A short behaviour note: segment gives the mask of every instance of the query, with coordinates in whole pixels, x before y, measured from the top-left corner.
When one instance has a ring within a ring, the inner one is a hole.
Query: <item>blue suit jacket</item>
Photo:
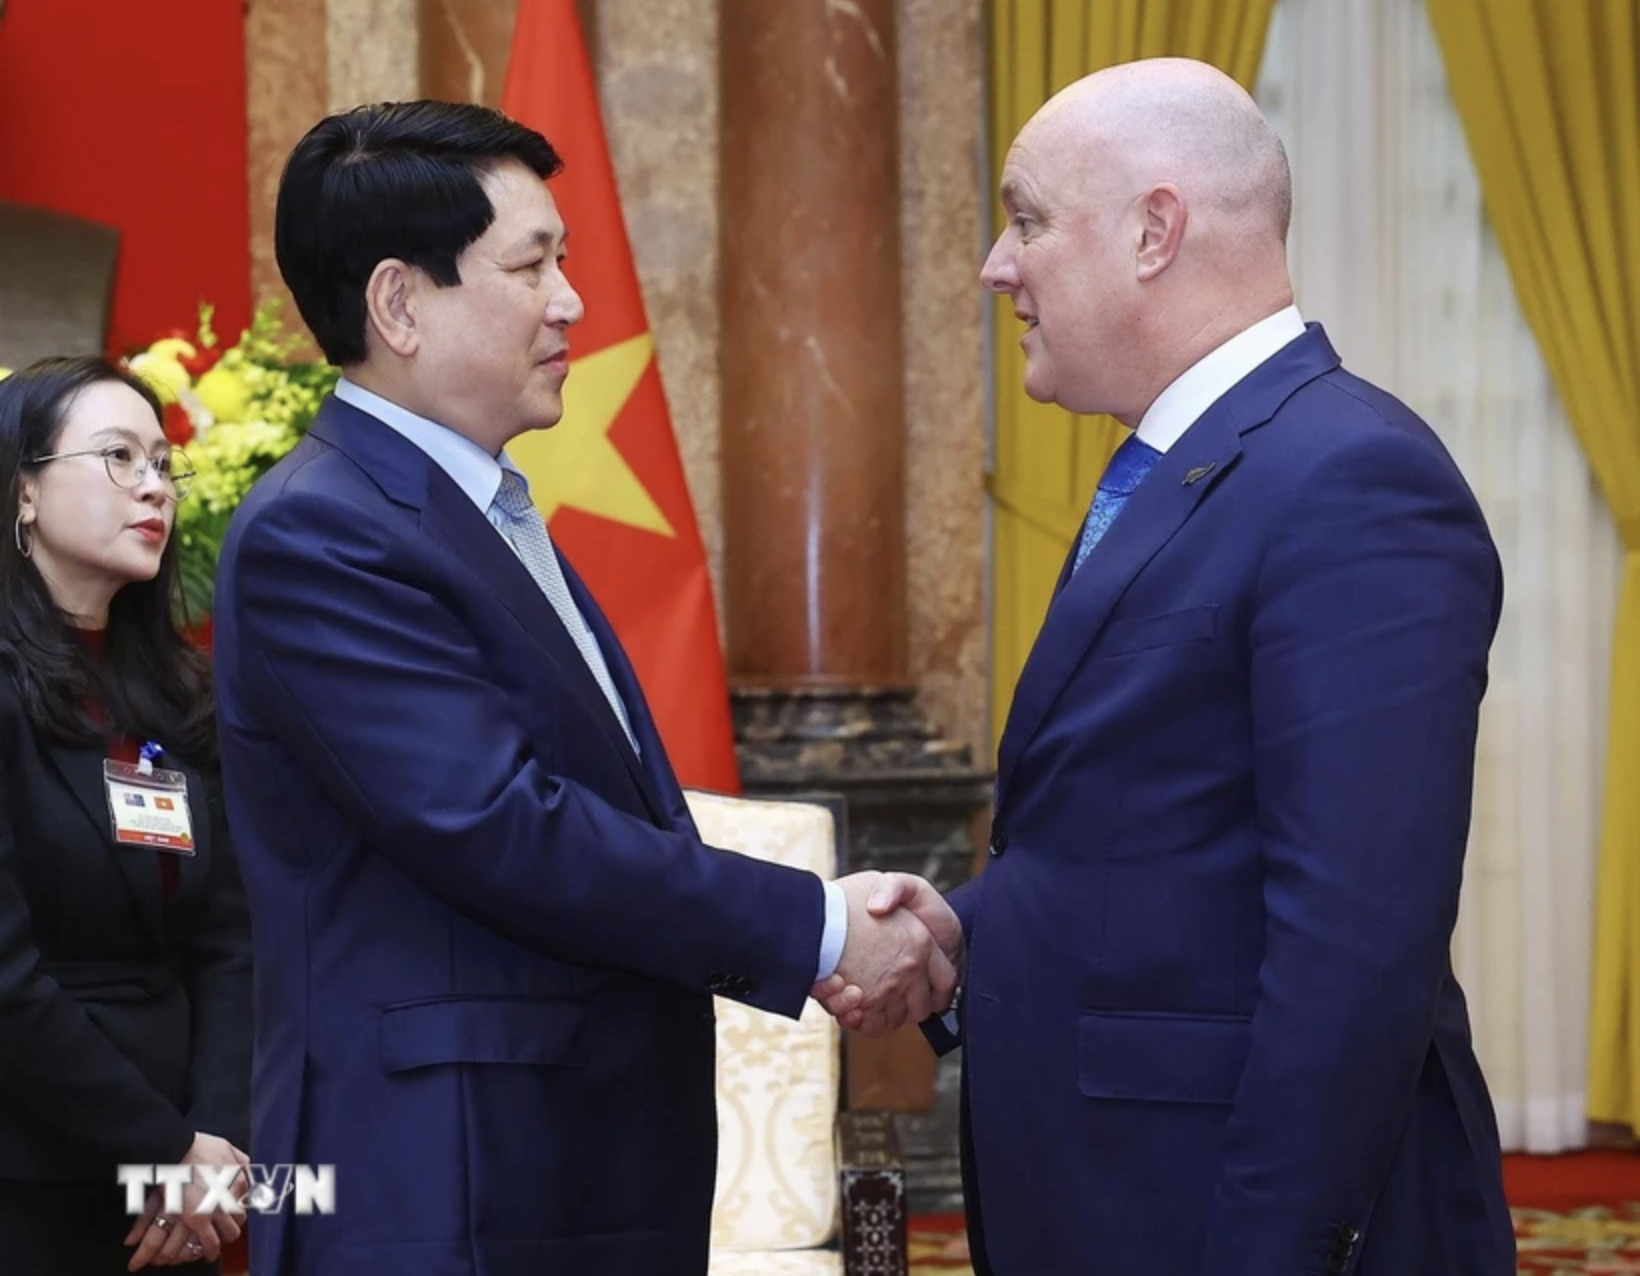
[[[1442,445],[1404,405],[1347,373],[1315,325],[1220,399],[1156,465],[1079,573],[1062,584],[1021,677],[1000,748],[992,853],[986,873],[955,897],[971,944],[964,1002],[967,1173],[976,1226],[995,1272],[1041,1276],[1513,1276],[1514,1252],[1494,1120],[1449,958],[1469,816],[1477,718],[1501,596],[1501,572],[1482,514]]]
[[[819,879],[701,845],[631,669],[591,597],[565,564],[572,591],[603,649],[643,753],[636,756],[571,639],[533,579],[481,512],[424,453],[372,417],[330,399],[308,437],[258,485],[236,516],[222,556],[215,630],[225,781],[254,920],[257,1025],[252,1159],[337,1166],[335,1215],[255,1219],[252,1264],[260,1276],[390,1273],[404,1276],[543,1276],[548,1273],[704,1272],[715,1161],[713,990],[795,1016],[813,980],[824,911]]]

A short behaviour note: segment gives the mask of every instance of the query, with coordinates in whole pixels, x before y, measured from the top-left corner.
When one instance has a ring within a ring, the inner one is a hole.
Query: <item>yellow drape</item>
[[[1030,401],[1023,391],[1024,362],[1011,305],[1004,297],[996,306],[995,403],[995,461],[989,485],[995,503],[992,698],[993,735],[999,737],[1015,684],[1044,615],[1059,568],[1100,474],[1120,437],[1120,427],[1108,418],[1085,418]],[[1190,56],[1214,63],[1250,89],[1257,73],[1274,0],[992,0],[989,50],[991,171],[995,179],[1013,136],[1050,95],[1083,75],[1109,65],[1150,56]]]
[[[1599,870],[1588,1104],[1591,1118],[1640,1126],[1640,67],[1640,17],[1632,0],[1429,0],[1429,9],[1487,206],[1519,299],[1616,520],[1627,552],[1614,648],[1610,736]]]

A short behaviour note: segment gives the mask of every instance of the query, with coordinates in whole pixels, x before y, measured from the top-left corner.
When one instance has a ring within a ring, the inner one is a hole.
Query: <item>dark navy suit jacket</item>
[[[819,879],[701,845],[632,672],[595,602],[565,564],[572,591],[604,651],[643,755],[636,755],[551,604],[485,516],[426,454],[367,414],[330,399],[308,437],[255,488],[236,516],[222,556],[215,629],[225,778],[254,920],[257,1028],[252,1159],[336,1166],[336,1214],[256,1218],[250,1235],[258,1276],[393,1272],[394,1276],[546,1276],[550,1273],[704,1273],[715,1160],[713,991],[796,1016],[814,977],[824,909]]]
[[[985,874],[954,897],[970,941],[964,1001],[966,1165],[979,1245],[1000,1276],[1512,1276],[1515,1262],[1495,1122],[1448,957],[1469,818],[1477,719],[1501,597],[1501,570],[1479,508],[1441,443],[1402,403],[1346,373],[1316,325],[1212,405],[1154,467],[1084,566],[1057,594],[1020,680],[1000,748],[992,852]]]

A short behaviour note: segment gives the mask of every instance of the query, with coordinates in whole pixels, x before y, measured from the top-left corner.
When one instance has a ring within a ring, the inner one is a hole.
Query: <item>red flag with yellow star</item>
[[[623,220],[593,79],[574,0],[520,0],[502,101],[503,112],[546,135],[567,165],[550,186],[569,235],[571,281],[579,281],[587,317],[570,332],[571,372],[564,391],[565,415],[556,428],[519,437],[509,447],[552,534],[597,598],[635,667],[675,770],[682,784],[734,793],[738,787],[726,678],[705,554],[680,460]]]

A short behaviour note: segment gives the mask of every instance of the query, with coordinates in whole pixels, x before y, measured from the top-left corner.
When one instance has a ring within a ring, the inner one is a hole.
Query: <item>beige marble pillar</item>
[[[421,33],[416,0],[249,0],[246,13],[247,98],[252,290],[254,302],[277,296],[285,301],[287,321],[296,327],[295,311],[279,278],[273,251],[273,218],[279,179],[289,152],[311,126],[331,112],[362,103],[418,97],[420,91],[419,54]]]
[[[991,757],[988,712],[987,544],[985,311],[977,274],[986,247],[985,210],[990,199],[983,162],[983,7],[978,0],[899,0],[900,198],[906,459],[905,499],[908,672],[922,706],[950,737],[968,744],[980,760]]]
[[[339,111],[361,104],[412,99],[420,97],[420,20],[417,0],[327,0],[327,26],[328,110]]]
[[[253,300],[258,303],[270,297],[283,297],[288,321],[297,324],[293,308],[279,278],[273,248],[274,209],[280,175],[289,152],[305,131],[327,112],[329,100],[327,0],[253,0],[246,12],[247,97],[252,289]]]

